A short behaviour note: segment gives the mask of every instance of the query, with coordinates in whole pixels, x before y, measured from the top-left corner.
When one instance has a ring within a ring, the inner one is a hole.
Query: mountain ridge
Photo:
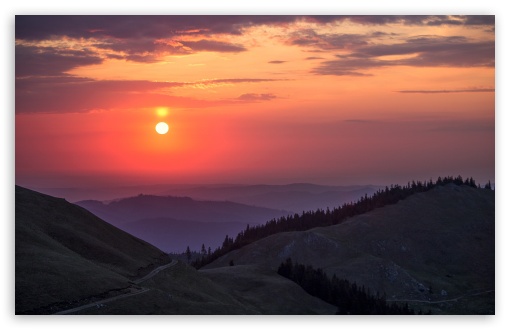
[[[397,203],[373,210],[365,214],[355,216],[342,223],[327,227],[318,227],[303,231],[292,231],[274,234],[227,253],[200,269],[204,270],[227,266],[230,262],[236,265],[263,265],[268,269],[275,270],[283,260],[289,257],[298,262],[322,268],[326,273],[350,280],[369,288],[373,292],[385,293],[389,299],[410,301],[415,300],[439,300],[463,295],[471,290],[495,290],[495,254],[494,191],[453,185],[437,187],[427,192],[415,194]],[[494,313],[494,299],[489,297],[485,301],[486,305],[477,312],[477,302],[466,300],[461,303],[466,305],[461,309],[460,304],[450,303],[450,306],[435,307],[435,313]],[[431,304],[421,303],[416,309],[426,310]]]

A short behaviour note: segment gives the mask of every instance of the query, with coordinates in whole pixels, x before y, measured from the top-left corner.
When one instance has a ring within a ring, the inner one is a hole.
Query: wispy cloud
[[[266,94],[248,93],[239,96],[236,100],[247,102],[270,101],[268,100],[271,100],[277,98],[276,95],[270,93]]]
[[[495,41],[472,42],[461,36],[442,37],[434,36],[422,36],[413,38],[401,43],[388,45],[384,44],[369,45],[357,48],[354,52],[344,55],[337,55],[337,60],[326,61],[311,71],[316,74],[327,75],[346,75],[361,76],[366,74],[362,71],[372,68],[396,66],[409,66],[424,67],[431,66],[448,67],[493,67],[495,63]],[[391,60],[381,59],[381,57],[390,55],[411,56],[404,59]]]
[[[288,61],[278,60],[271,60],[273,61],[269,61],[268,63],[273,64],[280,64],[285,63]]]
[[[495,92],[495,88],[478,88],[476,89],[466,89],[446,90],[401,90],[396,92],[401,93],[417,93],[427,94],[448,93],[469,93],[490,92]]]

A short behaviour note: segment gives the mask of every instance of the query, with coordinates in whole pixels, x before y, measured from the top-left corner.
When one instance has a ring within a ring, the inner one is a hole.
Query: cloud
[[[299,16],[271,15],[258,15],[254,16],[244,15],[146,15],[142,16],[122,15],[115,16],[105,15],[82,16],[78,15],[64,15],[60,16],[48,15],[39,16],[17,15],[15,23],[15,33],[16,39],[35,40],[42,40],[54,37],[65,36],[76,38],[101,38],[105,37],[123,39],[143,38],[156,39],[166,38],[178,35],[202,35],[225,34],[238,35],[242,34],[244,29],[259,25],[269,25],[290,23],[303,18]]]
[[[34,16],[26,15],[17,15],[15,19],[15,37],[17,41],[23,40],[33,42],[47,40],[56,40],[64,37],[73,39],[90,41],[96,49],[110,50],[108,54],[90,54],[89,60],[101,61],[101,57],[121,59],[138,62],[155,62],[164,55],[173,54],[186,54],[204,51],[236,53],[246,51],[246,46],[221,41],[215,36],[230,35],[242,35],[249,27],[265,25],[282,26],[296,22],[307,21],[319,24],[328,24],[347,20],[359,24],[379,25],[390,24],[424,25],[461,24],[473,26],[481,25],[489,28],[494,26],[494,16],[331,16],[237,15],[195,15],[143,16],[121,15],[116,16],[102,15],[61,15],[57,16],[47,15]],[[351,49],[366,45],[370,36],[351,34],[331,34],[319,35],[310,29],[305,29],[291,38],[289,42],[295,45],[312,47],[318,50]],[[372,37],[382,36],[382,32],[374,32]]]
[[[207,107],[217,105],[232,104],[233,100],[227,100],[209,101],[191,98],[173,96],[168,93],[171,88],[201,85],[207,85],[211,86],[225,84],[256,83],[278,81],[280,79],[239,78],[207,80],[195,82],[173,82],[138,80],[96,80],[66,75],[59,76],[32,76],[28,78],[18,77],[15,83],[15,93],[16,113],[32,113],[36,112],[51,113],[84,112],[98,109],[141,108],[156,106],[179,106],[184,108],[197,107]],[[274,94],[244,94],[234,100],[248,102],[265,101],[275,98]]]
[[[210,40],[200,40],[198,41],[182,41],[182,44],[186,47],[190,48],[192,52],[204,51],[223,52],[234,52],[234,53],[246,51],[247,50],[244,46],[225,42]]]
[[[262,94],[250,93],[246,93],[248,94],[243,94],[237,98],[235,99],[237,100],[246,102],[250,102],[267,101],[277,98],[274,94]]]
[[[467,93],[488,92],[495,92],[494,88],[481,88],[477,89],[467,89],[447,90],[401,90],[396,92],[403,93],[419,93],[426,94],[447,93]]]
[[[367,45],[370,37],[369,35],[353,34],[320,34],[312,29],[302,29],[292,33],[285,39],[288,44],[299,46],[316,48],[322,50],[349,49]]]
[[[263,25],[282,25],[300,21],[307,21],[319,24],[326,24],[348,20],[354,23],[366,25],[381,25],[392,24],[415,25],[494,25],[495,15],[439,16],[412,15],[408,16],[392,15],[377,15],[333,16],[329,15],[311,16],[259,15],[142,15],[17,15],[15,19],[15,39],[34,40],[43,40],[55,37],[64,36],[75,38],[111,38],[126,39],[141,38],[158,39],[181,35],[203,35],[224,34],[239,35],[243,33],[246,28]]]
[[[30,46],[16,45],[15,50],[15,73],[17,77],[30,76],[39,76],[60,75],[76,67],[87,65],[98,64],[102,63],[103,59],[92,52],[84,50],[63,50],[52,47],[34,47]]]
[[[313,56],[311,57],[306,57],[305,60],[313,60],[324,59],[324,57],[321,57]]]
[[[338,60],[326,61],[311,71],[316,74],[327,75],[364,75],[363,70],[379,67],[400,66],[410,66],[425,67],[429,66],[458,67],[495,67],[495,41],[472,42],[463,37],[455,36],[448,37],[426,36],[419,36],[398,44],[384,45],[386,44],[367,45],[356,49],[356,51],[346,55],[337,55]],[[391,55],[403,55],[411,57],[402,59],[390,60],[384,60],[379,57]]]
[[[494,25],[494,15],[456,15],[407,15],[403,16],[399,15],[361,15],[359,16],[351,16],[347,19],[355,23],[366,25],[384,25],[393,24],[427,26],[456,25]]]
[[[120,81],[112,80],[101,81],[67,76],[55,77],[43,77],[27,79],[20,78],[16,79],[15,95],[16,113],[32,113],[36,112],[51,113],[85,112],[98,109],[108,110],[113,109],[122,109],[141,108],[161,106],[177,106],[186,108],[199,107],[205,107],[228,103],[224,101],[208,101],[191,98],[173,96],[164,91],[169,88],[181,86],[185,83],[173,82],[157,82],[141,80]]]
[[[268,63],[273,64],[280,64],[285,63],[288,61],[278,60],[271,60],[273,61],[269,61]]]

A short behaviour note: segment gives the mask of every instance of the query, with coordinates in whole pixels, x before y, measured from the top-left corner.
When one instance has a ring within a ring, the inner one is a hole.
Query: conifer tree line
[[[415,181],[409,182],[405,187],[397,184],[386,187],[375,192],[372,196],[364,195],[356,202],[345,203],[341,206],[332,210],[328,208],[326,210],[318,209],[315,211],[309,211],[287,216],[283,216],[278,219],[273,219],[261,225],[251,226],[247,225],[246,229],[238,234],[235,238],[226,235],[221,247],[219,247],[211,253],[205,254],[193,261],[192,265],[198,269],[199,268],[234,250],[238,249],[251,243],[274,234],[289,231],[305,231],[317,227],[324,227],[339,224],[351,217],[362,214],[383,206],[394,204],[416,193],[428,191],[438,186],[443,186],[448,184],[465,185],[475,188],[481,189],[483,188],[471,177],[464,180],[460,175],[456,177],[450,176],[440,177],[434,182],[431,178],[428,182]],[[487,189],[492,190],[490,180],[483,189]]]
[[[347,280],[338,278],[334,274],[331,280],[321,268],[315,269],[311,266],[307,266],[293,262],[289,257],[285,262],[282,262],[278,269],[278,274],[291,280],[303,288],[307,293],[320,299],[337,307],[336,314],[365,315],[411,315],[415,314],[414,310],[410,309],[407,304],[400,306],[395,303],[388,304],[385,298],[378,293],[374,296],[363,286],[359,286],[355,283],[351,283]],[[423,314],[420,310],[419,314]]]

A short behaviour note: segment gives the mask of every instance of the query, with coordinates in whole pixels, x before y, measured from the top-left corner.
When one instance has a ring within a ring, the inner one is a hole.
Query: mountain
[[[148,195],[138,195],[138,196],[117,200],[107,203],[92,200],[82,201],[76,203],[113,224],[118,224],[130,222],[148,218],[154,218],[165,217],[179,220],[209,222],[226,222],[233,221],[247,223],[263,223],[271,219],[289,214],[289,212],[260,207],[250,206],[232,202],[206,201],[197,201],[187,197],[158,196]]]
[[[178,196],[188,196],[198,200],[231,201],[249,205],[253,205],[275,209],[281,209],[290,211],[294,213],[300,213],[305,211],[338,207],[344,203],[355,201],[366,194],[370,195],[376,191],[380,187],[371,185],[359,186],[331,186],[299,183],[284,185],[239,185],[183,187],[178,187],[165,190],[166,193]]]
[[[303,183],[296,183],[283,185],[272,185],[260,184],[256,185],[226,184],[168,184],[119,186],[50,188],[38,187],[31,187],[31,189],[49,195],[63,198],[74,203],[86,200],[93,200],[110,201],[142,194],[147,195],[189,197],[195,200],[208,201],[229,201],[243,204],[299,213],[305,211],[337,207],[345,203],[357,200],[366,194],[371,195],[377,190],[385,187],[370,185],[356,185],[344,186],[322,185]]]
[[[137,238],[120,230],[98,218],[85,209],[61,199],[42,194],[17,186],[15,190],[15,267],[16,277],[15,281],[16,313],[46,313],[59,306],[61,302],[77,301],[114,290],[119,290],[129,287],[130,279],[143,275],[156,266],[169,261],[168,256],[160,250]]]
[[[495,264],[495,193],[491,190],[449,184],[445,186],[438,186],[429,191],[415,194],[395,204],[386,206],[352,218],[338,225],[316,228],[305,231],[284,232],[270,236],[228,253],[205,267],[203,271],[224,267],[231,263],[238,265],[255,265],[274,272],[287,257],[299,263],[321,268],[327,273],[367,287],[373,292],[384,293],[389,301],[407,302],[417,310],[431,310],[435,313],[454,314],[494,314]]]
[[[335,307],[307,294],[301,287],[271,271],[252,266],[238,266],[219,268],[212,271],[201,272],[184,263],[173,260],[153,246],[122,231],[98,218],[85,209],[64,200],[16,186],[15,191],[15,314],[117,314],[121,315],[150,314],[332,314],[336,311]]]
[[[216,248],[220,244],[227,234],[233,236],[248,225],[264,223],[269,220],[290,214],[289,212],[260,207],[250,206],[232,202],[208,201],[197,201],[187,197],[156,196],[148,195],[139,195],[134,197],[116,200],[108,203],[93,200],[81,201],[76,203],[108,222],[136,236],[141,238],[167,252],[183,252],[188,246],[193,250],[199,250],[204,243],[206,247]]]

